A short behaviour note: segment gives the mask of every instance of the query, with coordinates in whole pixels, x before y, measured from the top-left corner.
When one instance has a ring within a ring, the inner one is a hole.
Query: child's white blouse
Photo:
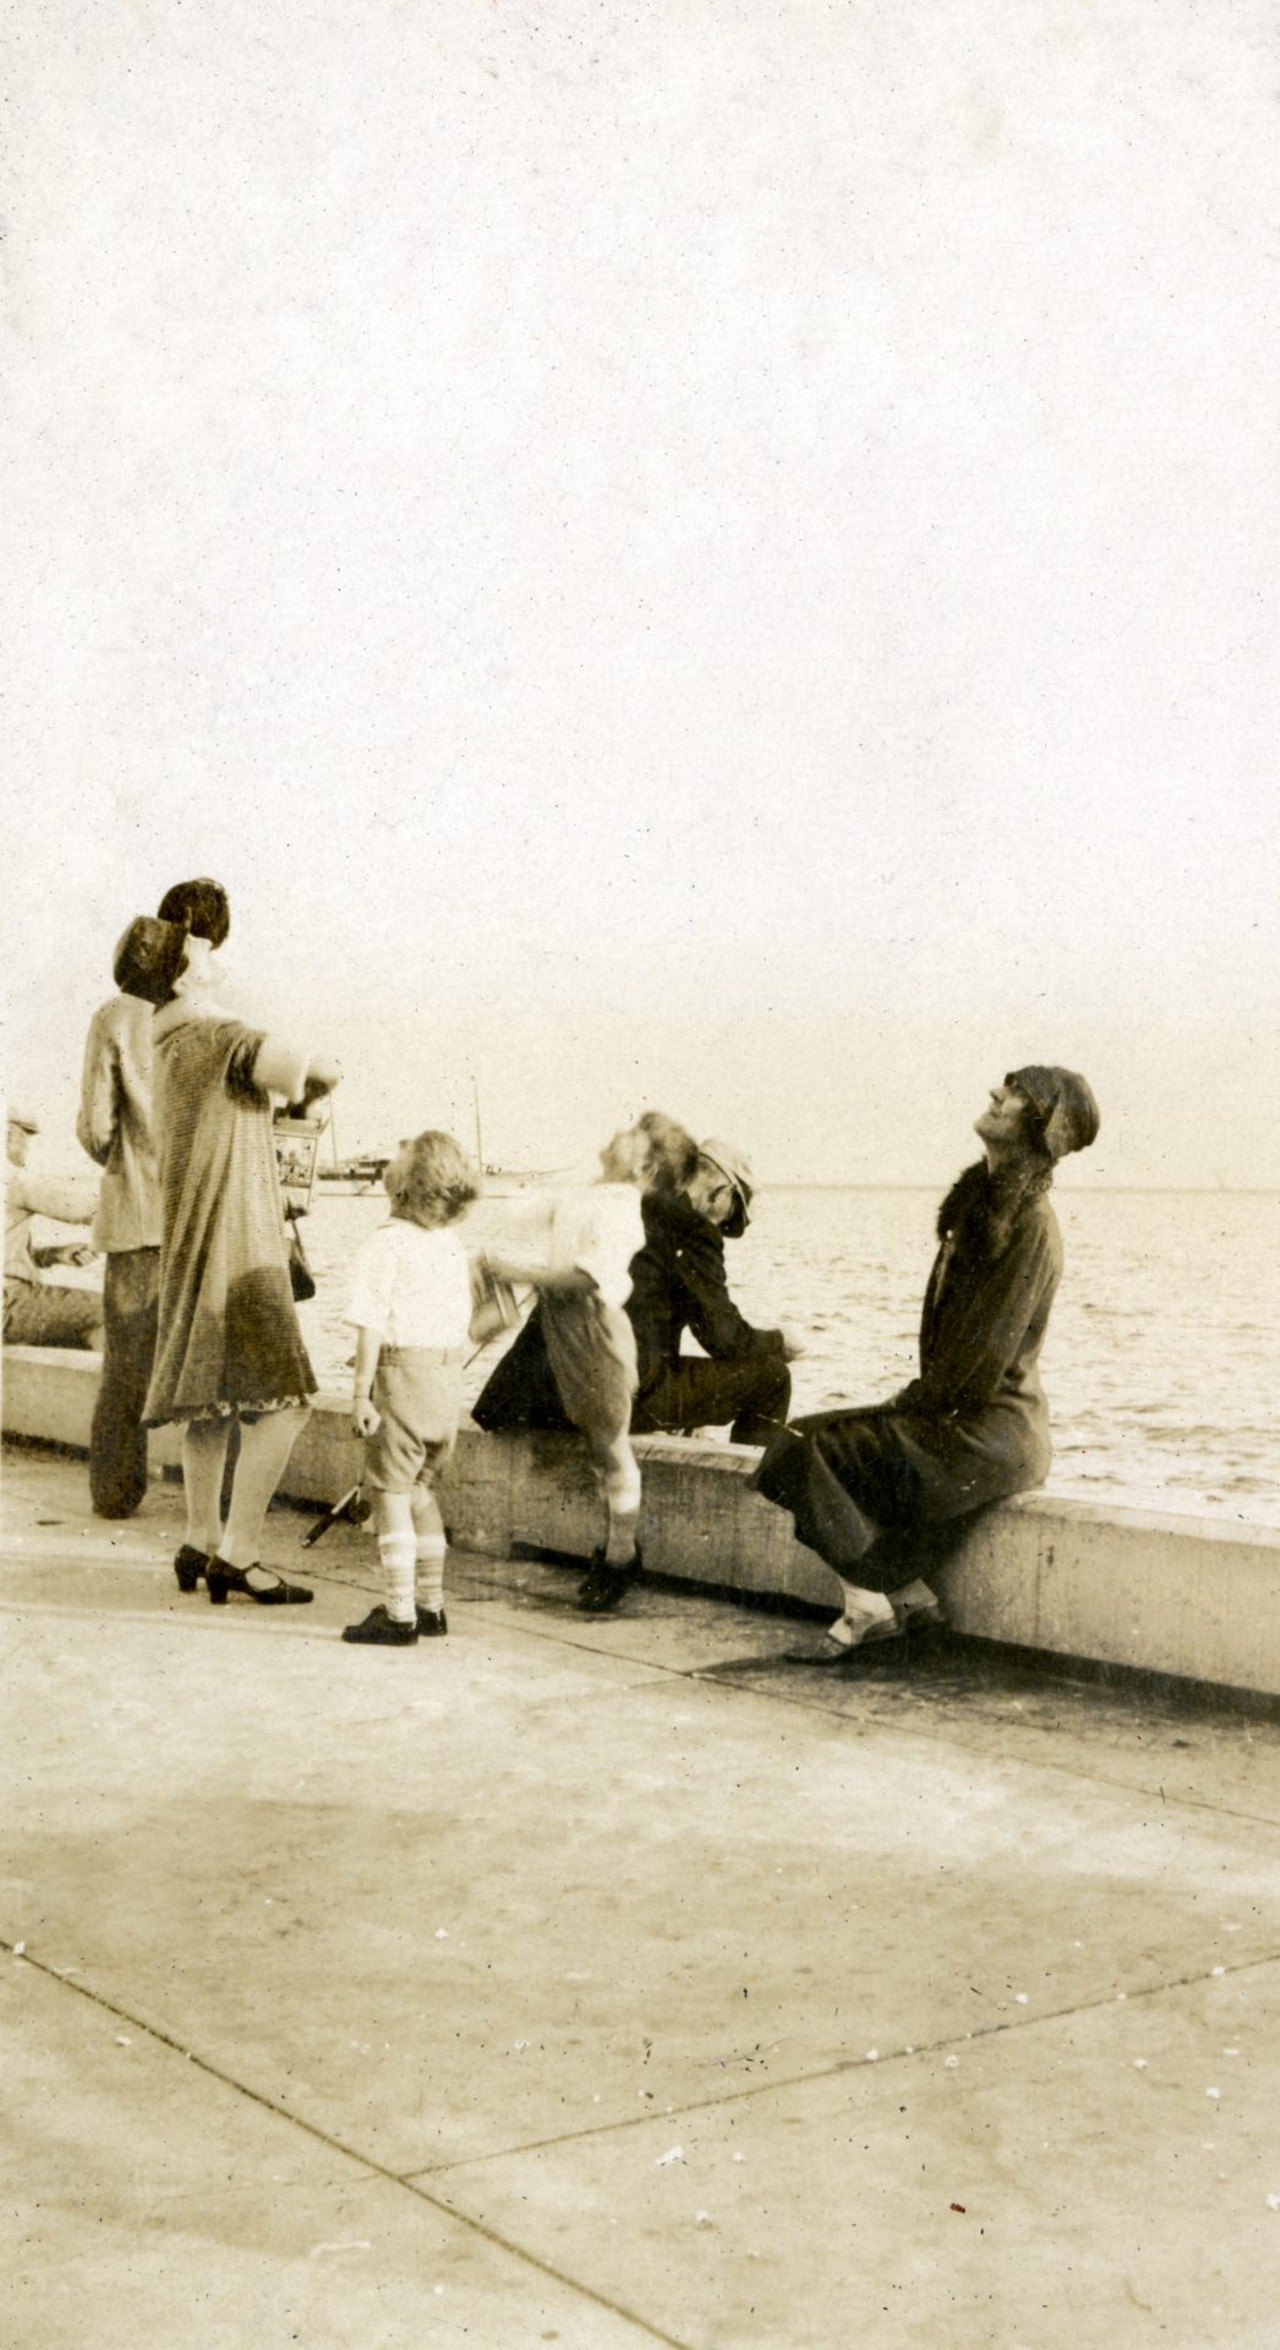
[[[376,1333],[385,1346],[451,1348],[466,1343],[472,1304],[467,1258],[460,1237],[452,1227],[428,1229],[402,1218],[393,1218],[376,1229],[362,1245],[353,1266],[351,1296],[345,1320]]]
[[[550,1271],[573,1265],[591,1275],[603,1304],[618,1309],[625,1305],[631,1289],[630,1264],[645,1240],[640,1193],[634,1186],[596,1182],[573,1186],[539,1189],[494,1205],[495,1248],[500,1250],[503,1239],[514,1249],[541,1259]]]

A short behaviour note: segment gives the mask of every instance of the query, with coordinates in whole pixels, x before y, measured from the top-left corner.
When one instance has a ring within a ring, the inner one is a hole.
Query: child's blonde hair
[[[454,1137],[438,1130],[426,1130],[403,1144],[384,1172],[384,1183],[396,1215],[428,1225],[444,1225],[456,1220],[480,1193],[475,1171]]]

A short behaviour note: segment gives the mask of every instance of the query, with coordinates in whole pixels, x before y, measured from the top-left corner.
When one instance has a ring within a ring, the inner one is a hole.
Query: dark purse
[[[316,1296],[316,1282],[304,1249],[296,1220],[291,1215],[288,1219],[288,1267],[291,1290],[294,1302],[307,1302]]]

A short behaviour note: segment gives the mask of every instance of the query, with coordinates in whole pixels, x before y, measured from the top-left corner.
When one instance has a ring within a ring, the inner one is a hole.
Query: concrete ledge
[[[939,1578],[957,1630],[971,1637],[1228,1688],[1280,1696],[1280,1531],[1071,1501],[1040,1493],[1006,1503],[977,1520]],[[641,1532],[648,1569],[729,1590],[826,1605],[834,1599],[832,1578],[792,1537],[788,1519],[748,1489],[758,1454],[747,1448],[640,1437],[645,1496]],[[587,1556],[600,1538],[601,1512],[583,1446],[568,1436],[493,1438],[464,1423],[443,1501],[457,1541],[499,1556],[519,1542]],[[6,1348],[3,1352],[3,1431],[85,1449],[100,1366],[98,1356],[55,1349]],[[293,1454],[281,1491],[294,1500],[323,1506],[356,1481],[360,1450],[348,1434],[346,1397],[322,1396]],[[153,1468],[177,1464],[177,1432],[167,1429],[152,1437]]]

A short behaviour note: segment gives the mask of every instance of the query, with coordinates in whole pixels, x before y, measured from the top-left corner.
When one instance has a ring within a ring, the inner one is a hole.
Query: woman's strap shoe
[[[908,1623],[896,1613],[886,1618],[864,1618],[853,1637],[841,1639],[833,1626],[816,1651],[785,1651],[788,1661],[823,1668],[843,1668],[864,1657],[866,1651],[906,1641]],[[837,1624],[852,1623],[852,1618],[836,1619]]]
[[[448,1628],[444,1610],[434,1611],[418,1605],[416,1612],[416,1627],[419,1637],[425,1638],[446,1636]]]
[[[256,1563],[247,1569],[234,1568],[217,1559],[207,1561],[206,1578],[211,1604],[225,1605],[229,1592],[235,1591],[262,1605],[306,1604],[314,1600],[311,1588],[292,1584],[264,1569]],[[255,1582],[252,1577],[262,1578]]]
[[[172,1563],[179,1590],[187,1594],[194,1593],[202,1576],[206,1575],[208,1560],[206,1553],[184,1542]]]

